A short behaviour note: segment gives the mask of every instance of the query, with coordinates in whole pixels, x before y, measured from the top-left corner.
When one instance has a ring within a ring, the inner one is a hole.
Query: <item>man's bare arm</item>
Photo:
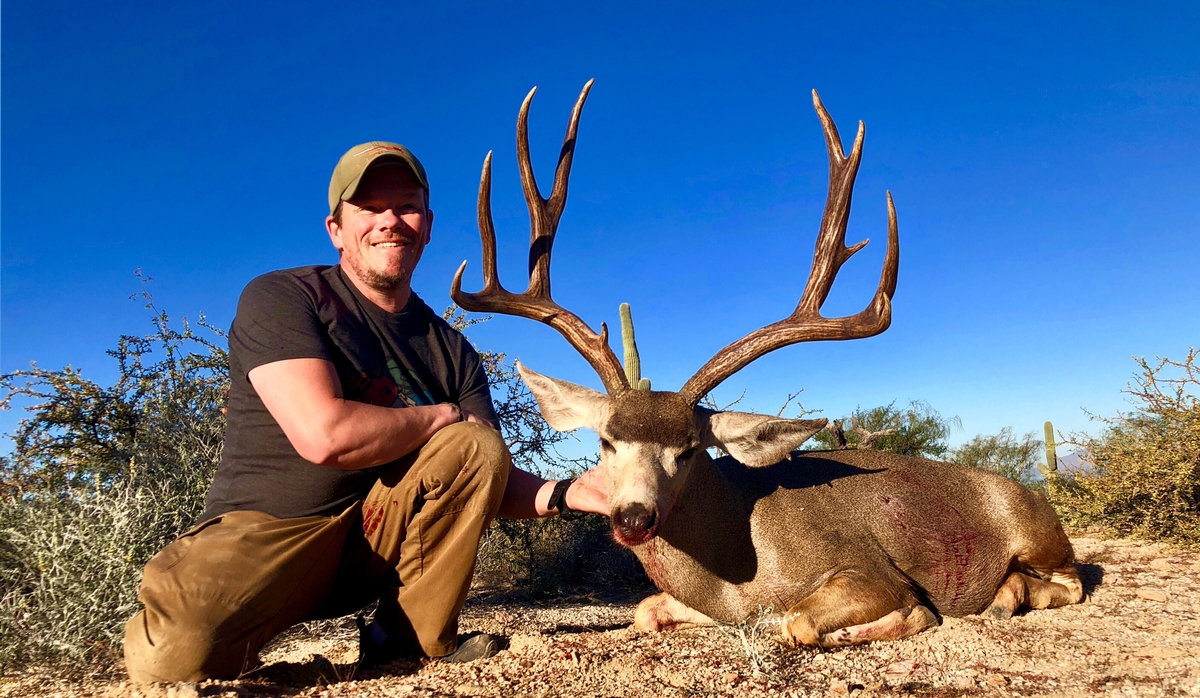
[[[269,363],[252,369],[248,375],[250,382],[299,455],[310,462],[347,470],[354,470],[388,463],[420,447],[441,428],[460,421],[460,410],[456,405],[446,404],[397,409],[372,405],[344,399],[334,365],[325,359],[291,359]]]
[[[515,467],[510,474],[498,514],[500,518],[521,519],[551,516],[561,512],[550,508],[548,504],[556,481],[544,479]],[[571,485],[566,494],[567,505],[573,510],[608,515],[607,490],[601,466],[597,466],[585,473]]]

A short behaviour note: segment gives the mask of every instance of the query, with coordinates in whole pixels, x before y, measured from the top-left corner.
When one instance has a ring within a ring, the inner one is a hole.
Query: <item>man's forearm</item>
[[[498,515],[503,518],[522,519],[551,516],[562,512],[550,508],[549,502],[557,481],[544,479],[514,467],[510,474]],[[608,515],[607,491],[601,468],[596,466],[572,482],[564,497],[568,508],[574,511]]]
[[[546,480],[521,469],[514,467],[510,473],[498,514],[500,518],[515,519],[523,519],[543,517],[558,513],[556,510],[549,510],[548,503],[556,481]]]
[[[308,454],[301,452],[302,457],[315,463],[347,470],[355,470],[388,463],[407,454],[426,443],[437,431],[460,420],[461,413],[456,406],[447,404],[401,408],[388,408],[347,400],[338,400],[336,404],[324,414],[315,434],[293,440],[305,442]]]
[[[312,463],[349,470],[355,470],[391,462],[421,446],[440,429],[462,420],[464,414],[456,405],[448,404],[399,408],[383,407],[344,399],[340,382],[333,363],[320,359],[289,359],[262,365],[248,372],[250,382],[299,455]]]

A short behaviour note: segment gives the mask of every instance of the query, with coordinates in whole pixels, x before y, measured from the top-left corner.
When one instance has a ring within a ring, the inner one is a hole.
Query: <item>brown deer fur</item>
[[[600,435],[616,538],[631,547],[658,588],[682,606],[715,620],[738,621],[770,608],[782,616],[784,636],[793,641],[828,646],[908,635],[935,623],[933,613],[960,616],[982,612],[1006,618],[1024,604],[1038,609],[1082,600],[1071,546],[1046,499],[1017,483],[987,471],[871,450],[795,452],[761,467],[748,467],[781,445],[789,450],[820,428],[825,420],[788,420],[743,413],[717,413],[687,406],[676,394],[628,390],[609,396],[519,367],[552,427],[565,430],[588,426]],[[698,622],[659,596],[646,601],[636,620],[643,629],[669,628]],[[659,514],[652,535],[643,541],[620,530],[620,511],[636,505]],[[696,445],[721,447],[734,455],[713,459],[703,447],[683,459],[677,457]],[[685,410],[692,413],[692,427],[684,433],[678,427]],[[789,433],[762,428],[773,423],[801,427]],[[896,611],[900,614],[878,628],[866,627]],[[713,422],[740,416],[736,429]],[[766,437],[747,440],[746,432]]]

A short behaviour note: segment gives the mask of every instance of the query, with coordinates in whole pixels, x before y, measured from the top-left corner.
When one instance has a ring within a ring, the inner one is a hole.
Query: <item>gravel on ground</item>
[[[904,640],[827,651],[784,647],[776,638],[778,627],[754,622],[664,633],[643,633],[632,629],[633,600],[576,599],[542,604],[515,602],[498,594],[476,593],[464,611],[460,630],[499,633],[508,637],[508,647],[493,658],[459,666],[432,660],[399,662],[356,674],[357,635],[350,621],[297,628],[275,641],[263,652],[264,667],[239,680],[169,685],[135,685],[120,681],[61,679],[37,670],[0,680],[0,697],[59,696],[74,698],[228,698],[420,696],[865,696],[1200,696],[1200,555],[1163,546],[1122,540],[1075,538],[1074,543],[1088,598],[1081,605],[1024,613],[1004,622],[979,617],[945,618],[940,627]]]

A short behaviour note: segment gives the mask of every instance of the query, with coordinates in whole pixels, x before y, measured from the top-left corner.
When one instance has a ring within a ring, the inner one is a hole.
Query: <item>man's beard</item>
[[[410,279],[410,274],[401,271],[393,273],[384,273],[363,265],[359,259],[348,257],[343,257],[349,264],[352,272],[360,281],[370,288],[380,292],[389,293],[404,285]]]

